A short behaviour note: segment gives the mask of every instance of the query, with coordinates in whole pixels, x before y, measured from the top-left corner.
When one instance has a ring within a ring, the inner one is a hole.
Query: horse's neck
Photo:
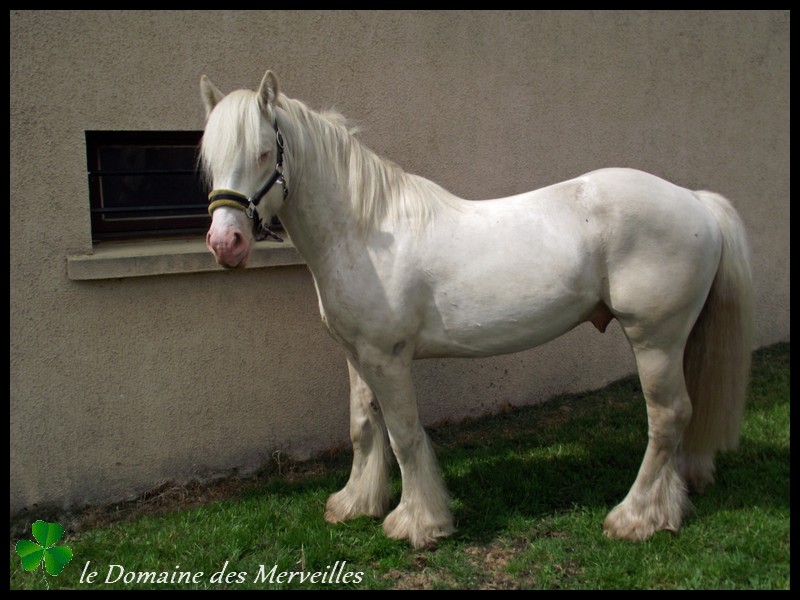
[[[333,149],[313,138],[316,133],[283,113],[284,124],[279,117],[279,124],[285,131],[287,152],[295,151],[285,165],[290,193],[278,214],[295,245],[319,280],[328,266],[337,270],[339,264],[352,264],[351,259],[366,252],[373,242],[385,249],[386,227],[392,235],[403,235],[426,228],[438,210],[464,202],[427,179],[406,173],[389,161],[382,160],[354,139],[339,136]],[[357,183],[350,182],[350,162],[368,165],[356,173]],[[354,202],[350,194],[365,194]],[[322,118],[314,113],[307,118]]]
[[[333,252],[346,249],[348,241],[357,239],[357,232],[344,186],[340,185],[336,173],[336,167],[328,156],[324,156],[313,140],[308,139],[309,133],[300,127],[287,123],[284,127],[287,147],[303,148],[303,157],[295,156],[293,164],[287,161],[286,168],[290,193],[278,215],[296,247],[315,274],[324,267]]]

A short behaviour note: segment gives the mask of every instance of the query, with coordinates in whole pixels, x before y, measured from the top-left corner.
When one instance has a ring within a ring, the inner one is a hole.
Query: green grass
[[[430,430],[452,498],[458,532],[431,550],[413,550],[406,543],[385,538],[378,520],[363,518],[333,527],[323,520],[324,501],[347,481],[349,453],[342,452],[325,459],[273,468],[253,479],[161,489],[137,501],[73,514],[40,514],[14,519],[11,538],[10,589],[206,588],[325,589],[451,588],[598,589],[786,589],[790,588],[789,413],[789,344],[781,344],[756,352],[741,446],[717,458],[717,481],[704,495],[692,497],[695,508],[677,535],[661,531],[648,541],[636,544],[605,539],[601,529],[604,516],[626,494],[635,477],[647,439],[646,418],[637,380],[630,377],[593,392],[559,397],[541,406],[513,409],[501,415]],[[30,523],[39,518],[74,526],[59,543],[69,545],[75,556],[58,577],[23,571],[13,546],[20,537],[30,539]],[[118,574],[120,564],[127,573],[189,571],[198,583],[146,584],[102,583],[109,573]],[[272,570],[320,572],[317,583],[253,581]],[[336,561],[346,561],[344,572],[362,573],[360,582],[325,583]],[[86,562],[98,575],[93,583],[79,582]],[[210,580],[227,564],[226,574],[236,572],[227,583]],[[394,498],[399,497],[399,475],[394,469]]]

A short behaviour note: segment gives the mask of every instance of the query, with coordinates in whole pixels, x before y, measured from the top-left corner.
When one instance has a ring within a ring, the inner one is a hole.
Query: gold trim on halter
[[[215,209],[223,206],[235,208],[246,212],[246,207],[235,201],[231,200],[215,200],[209,204],[208,211],[209,215],[212,215]]]
[[[223,189],[213,190],[209,195],[209,199],[211,201],[208,207],[208,212],[210,216],[215,209],[224,206],[235,208],[246,212],[249,199],[245,195],[233,190]],[[213,198],[221,195],[228,197],[214,200]],[[242,198],[241,202],[235,198]],[[230,196],[235,196],[231,199]]]

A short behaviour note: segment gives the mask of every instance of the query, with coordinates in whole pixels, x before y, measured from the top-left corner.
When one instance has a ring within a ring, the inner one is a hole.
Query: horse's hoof
[[[414,548],[418,549],[434,547],[439,539],[450,535],[456,531],[452,523],[452,518],[449,513],[437,519],[430,515],[421,516],[413,514],[414,511],[407,508],[401,504],[385,518],[383,525],[384,533],[392,539],[407,539]]]

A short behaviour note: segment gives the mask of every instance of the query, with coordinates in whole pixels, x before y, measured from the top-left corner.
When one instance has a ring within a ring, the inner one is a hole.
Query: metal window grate
[[[208,229],[210,218],[207,213],[207,194],[201,173],[197,170],[197,152],[203,131],[86,131],[87,165],[93,240],[98,241],[158,237],[200,236]]]

